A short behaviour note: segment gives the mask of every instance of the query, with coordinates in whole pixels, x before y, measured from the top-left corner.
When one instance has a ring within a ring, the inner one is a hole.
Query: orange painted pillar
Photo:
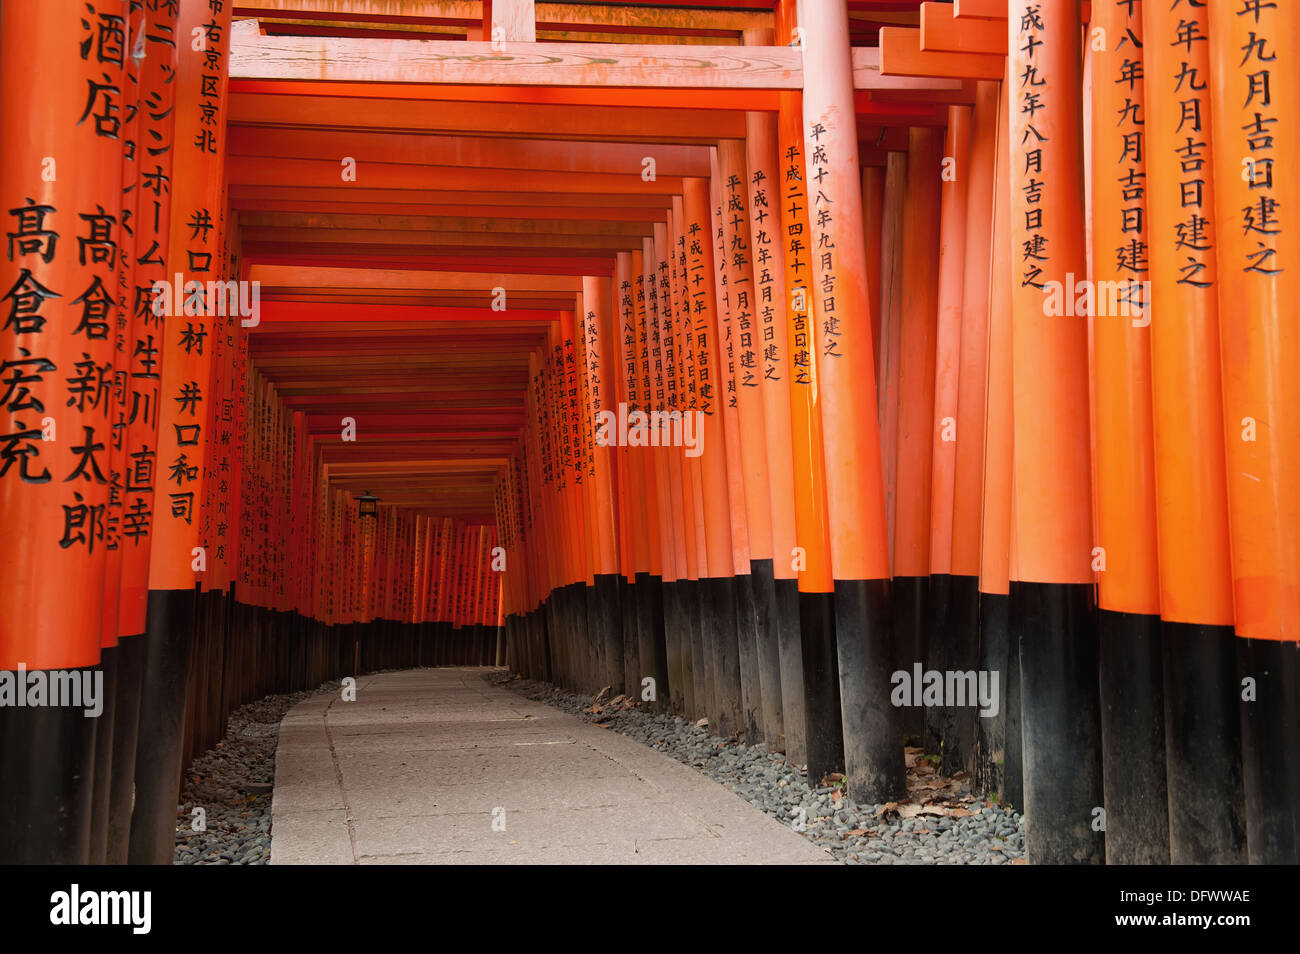
[[[813,280],[800,94],[782,92],[778,117],[780,186],[781,250],[787,294],[786,338],[790,364],[789,389],[797,546],[791,556],[791,569],[796,572],[802,682],[804,689],[804,752],[809,771],[820,775],[843,768],[843,745],[834,638],[833,586],[818,379],[819,358],[813,332],[818,307]],[[789,26],[779,20],[778,41],[789,36]],[[783,15],[794,10],[792,3],[780,8]]]
[[[16,545],[6,548],[0,615],[0,670],[47,670],[92,667],[99,662],[110,492],[111,397],[114,366],[115,283],[122,244],[120,217],[125,122],[123,84],[127,22],[125,3],[107,3],[90,16],[83,4],[63,0],[47,4],[6,5],[0,15],[0,113],[8,133],[0,161],[0,182],[6,225],[0,280],[0,372],[3,376],[3,442],[0,446],[0,522]],[[11,781],[0,801],[0,861],[86,863],[89,858],[96,722],[72,707],[10,707],[0,710],[0,770]]]
[[[715,206],[716,230],[720,233],[719,272],[727,361],[729,395],[727,420],[729,440],[734,424],[735,467],[729,458],[729,471],[739,492],[732,499],[745,511],[745,553],[736,553],[738,610],[738,635],[745,737],[754,742],[767,738],[766,724],[774,720],[779,701],[779,669],[775,641],[766,612],[760,618],[759,605],[769,606],[775,593],[765,568],[772,557],[772,539],[765,412],[760,387],[759,344],[756,340],[756,295],[748,211],[745,142],[725,139],[717,145],[715,184],[720,197]],[[775,711],[767,714],[768,696]]]
[[[771,558],[751,565],[761,632],[760,663],[763,680],[765,732],[769,749],[783,750],[790,759],[801,764],[806,757],[804,695],[798,624],[798,575],[793,565],[797,540],[790,393],[791,364],[787,330],[788,294],[782,249],[781,183],[777,116],[769,112],[746,113],[746,190],[752,266],[756,377],[762,402],[770,520]]]
[[[1052,290],[1086,269],[1081,154],[1081,56],[1078,0],[1048,6],[1028,0],[1012,0],[1009,11],[1009,85],[1012,264],[1012,377],[1014,406],[1013,527],[1018,562],[1011,586],[1011,615],[1020,639],[1027,856],[1031,862],[1102,861],[1103,839],[1091,827],[1092,809],[1101,803],[1100,729],[1096,678],[1097,656],[1091,559],[1092,533],[1086,318],[1052,315]]]
[[[934,375],[931,467],[930,566],[924,670],[958,671],[957,656],[963,643],[977,637],[967,629],[973,607],[966,599],[974,592],[954,597],[951,575],[951,557],[958,436],[958,411],[963,333],[963,291],[967,253],[967,200],[972,189],[971,146],[972,107],[950,106],[940,176],[941,209]],[[948,774],[965,769],[973,740],[961,731],[970,707],[927,706],[925,750],[944,755],[939,769]]]
[[[893,637],[899,666],[906,670],[924,659],[930,573],[932,461],[935,429],[934,413],[942,168],[944,135],[938,128],[913,127],[910,131],[905,174],[897,186],[906,190],[907,200],[901,214],[900,319],[897,335],[896,461],[891,597]],[[923,744],[926,708],[908,706],[902,712],[903,730],[915,746]],[[881,327],[892,332],[892,320]]]
[[[697,447],[706,560],[700,572],[699,588],[702,643],[709,696],[704,705],[712,730],[725,737],[743,726],[737,636],[735,565],[732,528],[733,517],[724,426],[726,366],[718,334],[714,249],[710,225],[709,182],[692,176],[683,180],[682,245],[684,253],[684,303],[689,313],[689,333],[692,340],[695,376],[694,432],[700,443]]]
[[[900,716],[889,695],[894,658],[889,630],[888,581],[890,574],[876,401],[875,365],[871,332],[876,304],[867,281],[860,178],[847,9],[844,0],[798,4],[805,62],[817,66],[804,72],[803,127],[810,224],[809,249],[818,307],[814,338],[818,357],[818,399],[822,420],[832,567],[835,584],[835,644],[838,661],[847,791],[858,801],[884,801],[902,794],[905,788]]]
[[[1146,284],[1149,277],[1146,200],[1125,183],[1146,178],[1145,138],[1148,113],[1145,107],[1141,11],[1110,4],[1096,4],[1088,30],[1097,40],[1087,46],[1091,67],[1092,310],[1095,501],[1096,505],[1101,713],[1106,807],[1106,858],[1109,863],[1169,863],[1168,816],[1165,792],[1163,704],[1152,414],[1150,338]]]
[[[1295,668],[1300,630],[1300,422],[1300,333],[1294,312],[1300,299],[1300,256],[1285,238],[1300,200],[1293,170],[1300,155],[1295,115],[1300,79],[1300,16],[1292,3],[1225,3],[1213,0],[1208,4],[1210,97],[1213,140],[1223,158],[1214,168],[1219,318],[1234,619],[1240,679],[1254,679],[1254,694],[1240,703],[1248,857],[1252,864],[1295,864],[1300,853],[1300,774],[1290,756],[1300,743],[1296,717],[1300,688]]]
[[[603,681],[615,695],[624,690],[623,645],[621,635],[618,580],[619,566],[614,449],[596,440],[593,432],[585,486],[592,499],[592,523],[588,531],[594,541],[593,592],[588,595],[595,612],[588,615],[602,641]],[[588,276],[583,279],[583,344],[586,388],[589,396],[588,425],[594,429],[601,415],[611,413],[617,418],[617,390],[614,383],[615,353],[612,291],[609,278]]]
[[[988,755],[977,760],[975,783],[983,790],[997,793],[1002,804],[1023,808],[1019,643],[1010,630],[1009,599],[1013,446],[1013,390],[1011,374],[1012,346],[1010,303],[1013,284],[1012,250],[1010,240],[1010,169],[1009,106],[1006,98],[999,109],[989,279],[982,456],[982,493],[979,565],[981,668],[1004,673],[1000,719],[995,716],[987,732],[981,719],[981,738]],[[1010,76],[1003,79],[1003,91],[1009,89]]]
[[[1244,811],[1241,775],[1239,690],[1236,678],[1225,444],[1219,348],[1218,267],[1214,250],[1222,226],[1216,219],[1210,117],[1209,28],[1205,7],[1170,9],[1162,3],[1143,3],[1143,69],[1146,104],[1146,179],[1129,183],[1135,194],[1145,193],[1149,218],[1150,320],[1157,547],[1164,658],[1165,732],[1171,859],[1173,863],[1234,863],[1244,860]],[[1240,169],[1235,145],[1222,161]]]
[[[667,651],[662,611],[662,550],[657,463],[659,455],[655,445],[663,436],[652,415],[657,406],[651,370],[651,329],[657,320],[654,271],[655,253],[652,239],[643,237],[641,251],[633,253],[633,272],[635,333],[631,351],[634,360],[629,372],[636,377],[636,392],[640,400],[640,419],[629,409],[629,459],[639,472],[640,494],[637,504],[644,521],[645,570],[638,569],[636,584],[637,627],[641,676],[636,689],[637,698],[660,710],[668,699],[659,695],[668,692]],[[653,694],[645,679],[654,679]],[[635,427],[633,421],[645,423],[643,428]]]
[[[683,448],[670,454],[675,508],[674,522],[681,532],[677,542],[679,581],[677,603],[670,601],[666,609],[679,619],[681,656],[683,711],[691,719],[697,719],[703,710],[705,669],[702,652],[702,622],[699,612],[699,584],[704,545],[703,508],[697,459],[690,456],[684,439]],[[665,319],[665,357],[671,382],[669,394],[670,408],[681,418],[684,438],[686,425],[699,420],[690,414],[695,402],[693,347],[684,281],[685,245],[680,229],[682,218],[682,198],[675,195],[665,226],[669,284],[668,293],[669,308],[663,312]]]
[[[174,813],[179,784],[180,736],[196,611],[195,592],[204,542],[200,537],[205,431],[211,400],[211,352],[198,353],[199,334],[210,334],[214,326],[208,316],[212,308],[204,294],[201,307],[194,282],[224,281],[222,180],[225,107],[231,7],[213,13],[203,0],[185,0],[181,5],[176,35],[193,39],[179,44],[175,100],[175,150],[173,162],[171,234],[167,272],[171,285],[155,288],[154,308],[166,316],[161,347],[160,418],[146,653],[135,778],[136,794],[129,858],[132,863],[163,863],[171,859],[174,843]]]

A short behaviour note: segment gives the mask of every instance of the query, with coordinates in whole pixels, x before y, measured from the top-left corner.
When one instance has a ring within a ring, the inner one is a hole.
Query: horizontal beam
[[[505,287],[508,293],[518,290],[535,291],[580,292],[582,288],[581,278],[500,273],[464,273],[440,271],[404,271],[383,269],[309,268],[258,264],[251,267],[249,279],[260,281],[264,286],[295,285],[317,286],[321,288],[370,288],[440,290],[477,290]]]
[[[512,140],[488,137],[448,136],[391,132],[344,132],[316,129],[281,129],[270,135],[263,129],[233,124],[228,131],[227,148],[228,155],[288,158],[327,158],[338,164],[342,156],[350,156],[357,161],[438,166],[468,166],[512,170],[558,171],[582,173],[642,173],[645,158],[653,159],[656,176],[709,176],[710,168],[708,147],[652,143],[579,143],[569,140]]]
[[[612,4],[561,3],[540,1],[536,3],[536,22],[538,30],[580,26],[590,30],[606,28],[620,31],[706,29],[739,33],[746,29],[772,27],[770,4],[766,12],[725,9],[683,9],[651,5],[623,6]],[[378,24],[463,27],[482,22],[482,0],[239,0],[234,7],[234,16],[298,16],[321,20]],[[745,4],[734,3],[728,5],[738,7]]]
[[[999,80],[1003,77],[1006,56],[975,53],[925,52],[921,50],[921,30],[898,27],[883,27],[880,32],[880,62],[882,72],[894,75],[900,75],[970,79]]]
[[[602,44],[514,43],[501,52],[491,42],[321,37],[262,36],[244,20],[231,29],[230,80],[279,80],[342,83],[543,86],[603,88],[802,90],[802,51],[799,47]],[[854,88],[865,90],[916,87],[917,83],[884,74],[874,48],[853,49]]]
[[[269,300],[261,302],[259,312],[261,321],[257,328],[284,322],[328,322],[343,321],[362,322],[381,321],[396,322],[466,322],[471,324],[479,320],[510,321],[538,321],[559,320],[559,311],[543,311],[509,307],[499,312],[489,308],[441,307],[406,305],[346,304],[314,302]]]
[[[415,40],[336,37],[264,36],[245,26],[255,21],[241,21],[231,29],[230,74],[231,78],[465,84],[492,84],[684,88],[801,89],[801,52],[797,48],[678,45],[506,43],[504,52],[485,41]]]
[[[924,2],[921,6],[920,35],[920,49],[924,52],[947,52],[1000,55],[1006,56],[1008,48],[1008,32],[1005,20],[973,19],[956,20],[951,3]]]
[[[483,134],[527,138],[633,142],[656,141],[710,144],[720,138],[745,138],[745,115],[741,112],[711,109],[692,111],[668,108],[618,109],[583,105],[540,104],[521,111],[516,104],[501,102],[452,102],[427,99],[401,99],[377,96],[342,96],[333,84],[312,84],[313,93],[241,92],[232,81],[229,99],[228,122],[263,126],[437,132],[461,135]]]

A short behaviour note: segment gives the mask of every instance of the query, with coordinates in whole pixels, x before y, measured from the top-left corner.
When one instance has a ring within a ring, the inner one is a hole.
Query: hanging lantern
[[[359,516],[363,518],[368,517],[377,520],[377,505],[379,498],[371,494],[367,490],[359,499]]]

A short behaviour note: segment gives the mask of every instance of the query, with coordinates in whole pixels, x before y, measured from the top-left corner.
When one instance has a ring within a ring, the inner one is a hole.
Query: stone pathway
[[[828,853],[694,770],[635,741],[483,681],[484,668],[443,668],[384,673],[358,678],[355,701],[345,702],[338,693],[313,697],[292,708],[281,723],[272,811],[271,864],[618,864],[834,863]]]

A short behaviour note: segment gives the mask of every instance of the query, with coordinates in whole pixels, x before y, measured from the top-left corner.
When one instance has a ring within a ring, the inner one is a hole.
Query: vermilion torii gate
[[[1026,814],[1031,862],[1295,862],[1299,803],[1297,645],[1300,635],[1300,349],[1291,230],[1300,8],[1255,0],[1154,4],[1140,0],[736,0],[665,5],[494,0],[10,0],[0,10],[0,198],[7,222],[0,281],[0,529],[0,861],[168,863],[181,767],[220,738],[230,709],[251,699],[386,667],[494,664],[592,694],[606,687],[784,754],[813,780],[843,771],[850,798],[870,804],[905,798],[904,742],[921,746]],[[952,694],[995,674],[996,706]]]

